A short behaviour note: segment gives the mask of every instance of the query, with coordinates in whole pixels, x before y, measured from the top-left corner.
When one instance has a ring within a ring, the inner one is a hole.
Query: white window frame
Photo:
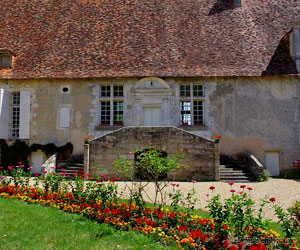
[[[12,92],[11,95],[11,102],[10,100],[11,109],[10,114],[11,112],[10,125],[10,138],[13,139],[19,139],[20,137],[20,132],[21,114],[21,105],[20,107],[21,101],[21,93],[19,92]],[[18,108],[19,110],[18,118],[17,116],[19,122],[17,127],[13,127],[14,125],[14,119],[15,117],[14,112],[14,108]],[[16,95],[16,93],[19,97],[19,102],[18,104],[14,104],[14,95]],[[15,133],[19,134],[17,135],[19,136],[14,136]],[[18,132],[14,132],[15,129]]]
[[[205,84],[203,83],[191,83],[187,84],[179,84],[179,92],[180,110],[180,125],[183,126],[181,116],[181,111],[182,102],[190,102],[191,106],[191,124],[187,126],[195,126],[194,112],[194,102],[197,101],[201,101],[202,103],[202,125],[198,125],[198,123],[196,126],[204,126],[205,124],[205,118],[204,114],[205,106]],[[182,85],[186,85],[190,86],[190,96],[181,96],[181,87]],[[194,96],[194,86],[197,86],[200,85],[202,86],[202,96]]]
[[[112,84],[102,84],[100,85],[99,102],[99,122],[100,126],[124,126],[124,85],[122,84],[116,84],[110,83]],[[114,102],[122,102],[123,104],[123,118],[122,125],[114,123],[118,123],[118,121],[114,121]],[[110,119],[109,124],[103,124],[101,119],[102,115],[101,113],[102,111],[102,105],[101,107],[102,102],[109,102],[110,106]],[[114,96],[114,87],[117,86],[123,86],[123,96]],[[102,86],[110,86],[110,95],[108,96],[102,96]]]

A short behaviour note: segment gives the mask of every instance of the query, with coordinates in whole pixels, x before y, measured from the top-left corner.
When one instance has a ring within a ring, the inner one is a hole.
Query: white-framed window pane
[[[189,101],[181,101],[181,124],[184,125],[191,125],[191,102]]]
[[[103,97],[110,97],[110,85],[101,85],[100,92],[100,96]]]
[[[122,97],[124,96],[123,91],[123,85],[114,85],[113,87],[114,95],[112,96],[117,97]]]
[[[204,96],[203,85],[201,84],[195,84],[197,85],[193,85],[193,96],[196,97],[202,97]]]
[[[101,125],[110,125],[110,102],[102,102],[100,103],[101,109]]]
[[[19,92],[17,93],[13,93],[12,96],[12,107],[11,112],[12,110],[11,117],[11,137],[14,138],[19,138],[20,126],[20,94]]]
[[[203,125],[203,101],[194,101],[193,105],[194,113],[194,125]]]
[[[180,96],[183,97],[189,97],[191,96],[190,85],[184,84],[182,85],[180,85]]]
[[[123,102],[119,101],[117,101],[113,103],[113,119],[114,125],[123,125]]]

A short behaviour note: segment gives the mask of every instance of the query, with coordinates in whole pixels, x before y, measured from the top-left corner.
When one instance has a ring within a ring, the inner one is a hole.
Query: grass
[[[70,214],[51,208],[38,205],[30,205],[26,203],[14,200],[4,199],[0,199],[0,249],[25,249],[23,250],[61,249],[65,250],[70,249],[133,249],[146,249],[157,250],[166,248],[159,244],[149,237],[132,231],[128,232],[118,231],[105,224],[99,224],[88,220],[82,216],[78,215]],[[169,247],[166,249],[178,249],[175,247]]]

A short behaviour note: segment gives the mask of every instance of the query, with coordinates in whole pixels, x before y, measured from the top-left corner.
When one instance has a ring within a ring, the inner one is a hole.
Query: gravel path
[[[241,185],[245,185],[254,189],[249,193],[257,205],[257,209],[258,208],[262,198],[269,197],[276,197],[276,203],[283,207],[285,209],[293,205],[296,200],[300,200],[300,180],[274,179],[271,178],[268,182],[237,183],[233,184],[233,189],[239,191]],[[230,191],[231,187],[228,183],[220,182],[199,182],[194,184],[194,186],[197,192],[197,196],[200,200],[196,207],[206,210],[205,206],[207,205],[207,193],[211,198],[212,193],[209,187],[214,185],[215,189],[213,194],[221,194],[222,199],[231,197]],[[264,215],[268,218],[276,221],[276,217],[272,208],[272,204],[268,204],[264,210]],[[179,187],[185,194],[193,187],[193,183],[183,182],[173,182],[179,185],[178,189]],[[153,200],[154,194],[154,186],[152,183],[147,186],[147,192]],[[119,190],[122,190],[126,186],[124,182],[118,182]],[[128,189],[123,194],[125,198],[128,193]],[[166,190],[172,191],[173,187],[171,186]],[[132,184],[127,182],[127,186]]]

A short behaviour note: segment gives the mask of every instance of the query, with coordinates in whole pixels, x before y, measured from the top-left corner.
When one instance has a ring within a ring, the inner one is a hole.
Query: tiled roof
[[[232,0],[40,0],[1,0],[0,9],[0,48],[11,50],[16,56],[13,69],[0,69],[0,78],[76,78],[149,76],[168,77],[219,76],[258,76],[268,74],[296,74],[295,69],[292,65],[291,58],[278,60],[278,55],[286,58],[286,54],[278,53],[278,47],[284,37],[291,29],[296,21],[300,21],[300,0],[242,0],[242,8],[234,8]],[[276,63],[271,64],[275,55]],[[289,67],[285,67],[284,63],[288,63]]]

